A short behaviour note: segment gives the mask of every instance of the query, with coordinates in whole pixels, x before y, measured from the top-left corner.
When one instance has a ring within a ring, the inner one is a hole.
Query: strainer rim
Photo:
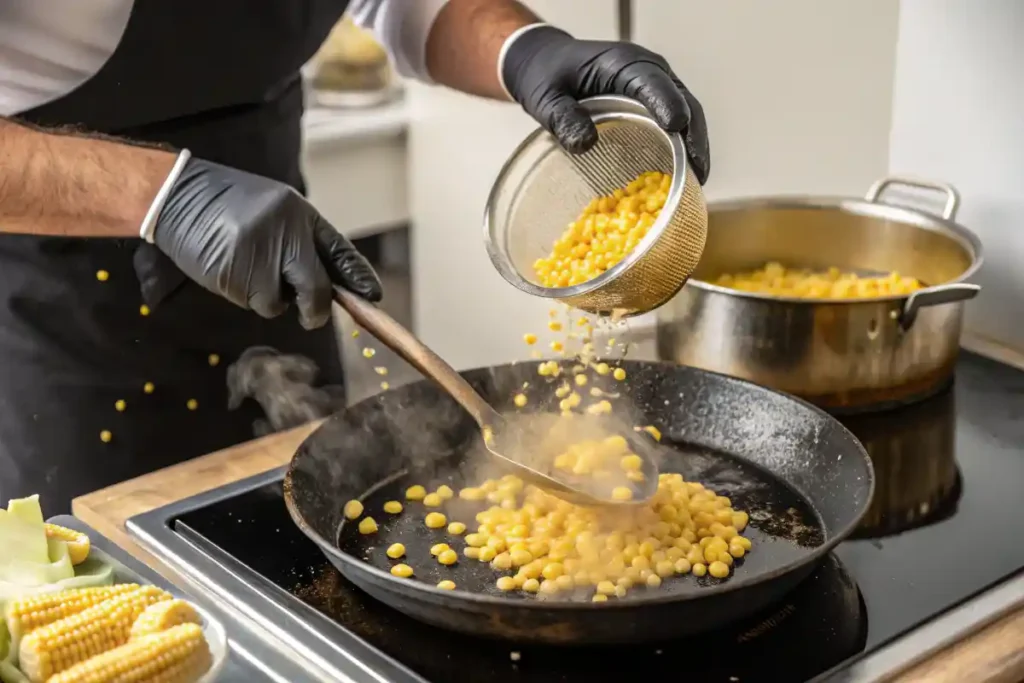
[[[651,250],[665,231],[682,200],[686,186],[689,162],[682,134],[664,130],[642,103],[627,97],[615,95],[604,95],[581,100],[580,104],[589,111],[595,123],[617,120],[640,120],[660,133],[672,154],[672,180],[664,207],[644,238],[625,258],[600,275],[580,284],[563,287],[545,287],[525,278],[513,264],[503,240],[500,244],[494,233],[497,195],[524,151],[539,138],[544,136],[553,137],[542,126],[535,129],[519,143],[499,170],[488,196],[483,223],[485,247],[492,263],[504,279],[521,291],[538,297],[562,300],[589,294],[617,279],[634,266]]]

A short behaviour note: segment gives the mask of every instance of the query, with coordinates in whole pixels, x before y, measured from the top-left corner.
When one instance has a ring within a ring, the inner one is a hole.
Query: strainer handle
[[[481,427],[497,425],[500,418],[494,410],[461,375],[439,356],[427,347],[407,329],[382,310],[359,296],[341,287],[334,287],[333,298],[358,324],[427,377],[435,381],[461,405]]]
[[[889,176],[879,180],[871,186],[866,195],[866,201],[877,203],[881,202],[881,198],[886,189],[894,187],[914,188],[920,190],[930,190],[945,194],[946,200],[941,216],[947,220],[954,220],[961,200],[958,191],[951,185],[940,182],[900,176]]]

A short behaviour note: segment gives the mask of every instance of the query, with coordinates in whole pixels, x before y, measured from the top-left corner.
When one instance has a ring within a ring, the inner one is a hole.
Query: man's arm
[[[79,237],[136,237],[152,202],[175,165],[177,154],[88,136],[45,131],[0,118],[0,232]]]
[[[499,77],[498,62],[502,47],[508,37],[522,27],[540,22],[540,18],[515,0],[449,0],[435,20],[426,43],[426,68],[436,82],[464,92],[494,99],[510,99]]]

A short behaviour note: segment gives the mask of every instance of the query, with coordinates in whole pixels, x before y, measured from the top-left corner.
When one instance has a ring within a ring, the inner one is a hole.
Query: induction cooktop
[[[624,647],[578,648],[529,647],[459,635],[425,625],[380,604],[347,582],[292,522],[282,501],[281,469],[133,518],[128,525],[144,544],[193,581],[245,612],[270,636],[298,650],[337,680],[371,681],[618,682],[625,676],[691,677],[703,681],[763,681],[852,680],[901,665],[954,631],[958,605],[987,589],[1019,575],[1012,596],[1020,596],[1024,582],[1024,516],[1019,511],[1021,485],[1024,481],[1024,373],[970,353],[962,354],[952,388],[926,401],[894,411],[842,418],[871,454],[877,477],[875,500],[854,537],[840,545],[805,582],[765,612],[718,632],[692,638]],[[930,634],[930,638],[904,639],[900,655],[891,644],[906,633]],[[1001,605],[989,598],[987,617],[996,617]]]

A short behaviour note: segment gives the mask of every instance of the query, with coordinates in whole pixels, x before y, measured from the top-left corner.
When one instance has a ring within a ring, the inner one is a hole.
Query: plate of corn
[[[142,583],[118,582],[114,566],[91,550],[88,536],[73,529],[44,523],[37,496],[10,502],[6,510],[0,508],[0,545],[6,552],[0,560],[0,682],[9,683],[212,683],[224,665],[228,654],[226,633],[221,625],[205,611],[159,587]]]

